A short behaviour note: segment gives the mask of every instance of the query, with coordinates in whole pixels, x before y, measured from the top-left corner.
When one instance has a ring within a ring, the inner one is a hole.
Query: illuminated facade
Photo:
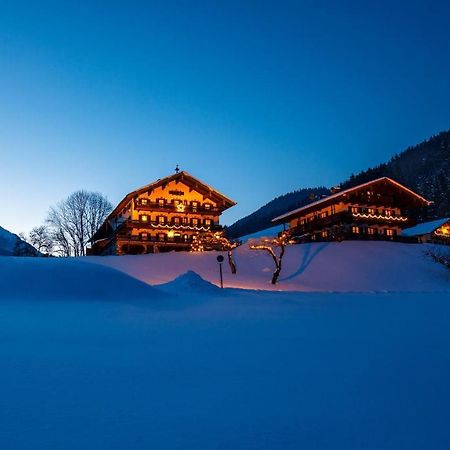
[[[186,251],[190,250],[195,237],[202,234],[220,231],[219,218],[222,212],[236,203],[186,172],[177,170],[175,174],[145,186],[130,193],[119,203],[92,238],[92,246],[90,253],[95,255],[155,253],[176,250]]]
[[[401,234],[405,239],[413,242],[426,243],[437,243],[450,245],[450,218],[442,218],[431,221],[420,223],[413,227],[404,229]]]
[[[416,193],[390,178],[384,177],[346,190],[336,192],[305,206],[273,219],[273,223],[288,223],[291,236],[306,240],[312,240],[373,239],[384,239],[393,240],[399,235],[402,229],[414,225],[423,209],[431,203]]]

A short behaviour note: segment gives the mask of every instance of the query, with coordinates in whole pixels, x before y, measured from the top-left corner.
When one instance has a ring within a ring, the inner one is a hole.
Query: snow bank
[[[151,298],[158,295],[157,290],[125,274],[114,269],[83,261],[73,259],[51,258],[34,258],[0,257],[0,295],[2,299],[9,298],[68,299],[66,298],[99,300],[120,298],[132,300],[138,298]]]
[[[225,286],[249,289],[266,289],[300,291],[373,292],[425,291],[429,292],[450,290],[450,272],[433,262],[424,255],[427,245],[395,243],[387,242],[370,242],[346,241],[341,243],[316,243],[288,246],[279,283],[275,287],[270,284],[273,262],[270,256],[264,252],[249,250],[247,245],[243,245],[234,252],[238,270],[237,276],[231,273],[225,258],[223,265]],[[133,256],[88,257],[86,261],[115,268],[149,284],[155,285],[168,282],[188,271],[193,271],[209,282],[219,285],[219,270],[215,252],[195,253],[174,253]]]

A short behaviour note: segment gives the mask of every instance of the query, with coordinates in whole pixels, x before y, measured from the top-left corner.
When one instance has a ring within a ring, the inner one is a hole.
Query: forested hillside
[[[396,155],[387,162],[354,175],[342,183],[342,188],[347,188],[384,176],[390,177],[416,191],[426,198],[433,201],[434,205],[429,209],[430,217],[445,217],[450,216],[450,130],[441,133],[415,146],[411,147]],[[322,196],[330,193],[328,189],[324,187],[303,189],[288,193],[274,199],[253,213],[237,221],[227,229],[228,236],[233,238],[256,232],[271,226],[271,219],[277,216],[304,205]]]

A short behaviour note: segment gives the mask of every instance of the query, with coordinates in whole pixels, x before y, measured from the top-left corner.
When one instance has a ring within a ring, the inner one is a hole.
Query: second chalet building
[[[274,224],[288,223],[291,236],[307,240],[376,239],[395,239],[402,229],[415,225],[422,212],[424,207],[428,206],[431,202],[399,183],[387,177],[383,177],[345,190],[340,191],[273,219]]]
[[[219,217],[223,211],[235,205],[233,201],[223,195],[186,172],[177,169],[176,173],[140,188],[126,195],[111,213],[97,232],[93,235],[91,254],[99,255],[122,254],[135,254],[161,252],[176,250],[190,250],[194,237],[200,234],[220,231]]]

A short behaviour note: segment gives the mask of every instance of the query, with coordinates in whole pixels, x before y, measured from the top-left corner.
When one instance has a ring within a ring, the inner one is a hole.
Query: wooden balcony
[[[176,232],[191,232],[220,231],[224,230],[222,226],[217,224],[205,225],[200,223],[196,225],[186,224],[176,224],[172,222],[167,222],[163,223],[156,221],[135,221],[129,220],[125,222],[127,229],[133,228],[144,229],[148,228],[155,229],[168,230],[172,230]]]
[[[183,210],[178,210],[176,205],[169,203],[161,204],[153,202],[141,203],[143,202],[135,202],[134,206],[136,210],[145,211],[156,211],[176,213],[182,214],[186,213],[195,214],[217,215],[221,214],[221,210],[218,208],[205,208],[204,206],[198,205],[196,208],[191,205],[185,205]]]

